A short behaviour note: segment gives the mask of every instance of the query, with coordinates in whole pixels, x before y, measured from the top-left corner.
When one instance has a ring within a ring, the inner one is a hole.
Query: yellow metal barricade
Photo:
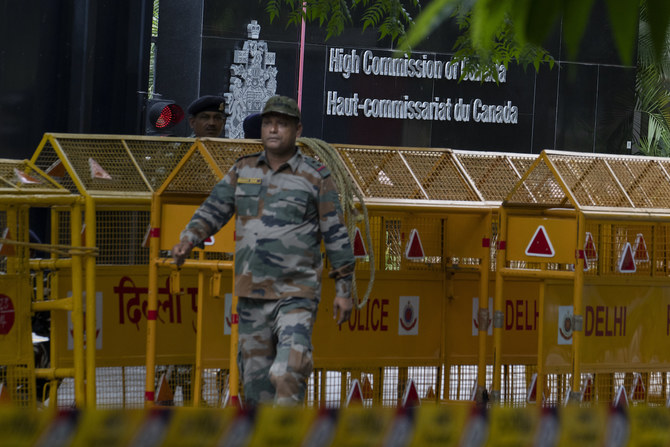
[[[33,173],[42,172],[63,197],[42,202],[50,214],[50,258],[30,260],[30,270],[45,282],[50,293],[38,292],[34,310],[52,310],[52,366],[37,374],[52,381],[51,402],[104,407],[130,407],[160,400],[156,393],[160,377],[166,377],[174,392],[181,390],[181,404],[222,405],[237,396],[234,357],[235,306],[232,285],[232,225],[177,272],[170,263],[169,251],[193,211],[239,156],[263,149],[258,142],[213,139],[193,140],[119,136],[46,134],[32,159]],[[396,405],[411,381],[418,385],[420,396],[438,401],[482,398],[491,374],[490,307],[497,234],[496,218],[503,192],[511,188],[535,158],[528,155],[462,152],[443,149],[399,148],[341,145],[334,149],[370,208],[370,236],[361,222],[363,248],[375,253],[375,286],[367,302],[361,305],[348,323],[336,327],[325,315],[318,319],[314,330],[315,368],[308,398],[312,404],[342,404],[356,378],[363,386],[367,404]],[[369,254],[359,255],[357,266],[358,290],[363,290],[372,276]],[[332,282],[325,277],[321,313],[328,315],[334,292]],[[510,299],[510,305],[530,318],[529,303]],[[520,280],[517,295],[526,296],[536,285]],[[528,361],[524,355],[512,359],[520,363]],[[175,392],[168,401],[178,402]],[[136,391],[140,382],[144,393]]]
[[[147,317],[145,401],[146,406],[167,402],[174,403],[174,380],[170,379],[174,371],[157,371],[156,365],[160,364],[159,349],[172,349],[173,344],[158,332],[158,319],[160,312],[160,303],[157,296],[159,275],[167,272],[170,276],[173,293],[182,294],[183,277],[189,275],[196,278],[196,320],[193,326],[196,340],[191,339],[189,350],[194,353],[192,367],[183,367],[184,371],[192,377],[192,400],[184,400],[184,405],[207,405],[222,406],[238,400],[238,378],[235,357],[229,353],[235,352],[237,323],[236,304],[233,287],[234,225],[232,221],[206,242],[204,250],[195,249],[191,258],[178,270],[171,260],[168,252],[179,240],[179,235],[197,208],[238,157],[259,151],[258,142],[211,139],[203,139],[196,142],[157,191],[153,198],[150,235],[149,289],[148,294]],[[218,396],[213,402],[203,395],[205,370],[215,379]]]
[[[609,404],[620,402],[665,404],[667,400],[667,373],[670,361],[664,342],[668,335],[665,315],[670,307],[667,273],[668,253],[666,245],[670,215],[669,159],[544,151],[506,197],[500,215],[500,249],[497,256],[494,332],[493,396],[498,402],[512,403],[511,397],[505,393],[501,375],[507,358],[522,350],[527,341],[514,340],[515,330],[505,325],[516,310],[507,308],[503,298],[510,283],[521,278],[538,282],[537,327],[526,334],[536,339],[537,376],[534,389],[536,404],[554,404],[573,401]]]
[[[142,247],[149,224],[151,196],[192,144],[193,139],[98,135],[45,134],[30,162],[34,168],[26,173],[33,176],[40,174],[44,177],[38,184],[56,186],[65,197],[32,195],[23,206],[39,206],[45,209],[49,220],[46,251],[51,257],[30,259],[30,268],[35,277],[42,278],[47,285],[40,287],[48,291],[36,296],[33,310],[51,312],[51,367],[36,374],[51,381],[50,404],[54,408],[65,405],[90,406],[142,406],[142,391],[134,384],[141,383],[135,376],[144,374],[136,368],[144,364],[144,353],[136,347],[138,334],[144,335],[140,328],[143,309],[142,295],[146,293],[146,274],[143,267],[148,261],[148,247]],[[29,231],[27,221],[23,231]]]
[[[46,293],[42,276],[33,273],[31,257],[56,251],[64,252],[72,248],[68,246],[56,247],[31,241],[29,210],[35,208],[63,204],[76,205],[76,198],[32,163],[26,160],[0,160],[0,188],[3,198],[0,208],[0,225],[2,232],[0,255],[0,266],[3,272],[3,280],[12,280],[16,282],[14,287],[8,285],[2,289],[13,292],[4,299],[8,314],[0,319],[7,323],[15,319],[19,324],[11,326],[10,331],[0,336],[6,346],[3,351],[8,356],[0,364],[4,365],[7,376],[1,382],[12,395],[19,391],[22,397],[11,400],[32,408],[45,397],[43,388],[36,389],[36,378],[47,381],[52,380],[58,375],[72,376],[79,387],[83,387],[84,382],[83,355],[83,337],[76,335],[79,348],[75,353],[80,369],[58,370],[52,365],[36,365],[33,355],[31,313],[51,309],[48,303],[42,302]],[[83,314],[74,307],[72,298],[58,303],[53,309],[74,311],[74,322],[82,323]],[[81,251],[72,258],[81,261]],[[46,349],[38,343],[42,350],[37,352],[46,353]],[[79,271],[80,280],[83,274]]]
[[[401,400],[410,380],[417,384],[422,398],[433,400],[471,399],[473,389],[481,395],[485,389],[491,341],[488,335],[490,272],[496,232],[492,222],[506,190],[512,187],[535,158],[530,155],[462,152],[442,149],[400,148],[336,145],[336,153],[365,199],[369,213],[372,246],[363,249],[374,250],[376,275],[373,290],[368,301],[354,311],[350,321],[337,327],[328,316],[334,294],[333,282],[324,277],[320,314],[313,333],[315,372],[309,383],[308,402],[312,405],[342,405],[355,379],[362,384],[367,404],[395,405]],[[258,142],[204,139],[197,142],[154,196],[152,226],[151,277],[157,278],[161,271],[174,271],[168,252],[197,207],[239,156],[263,150]],[[205,289],[201,298],[205,303],[216,301],[209,297],[207,276],[222,286],[222,293],[234,293],[224,264],[218,261],[234,250],[232,243],[226,247],[207,246],[204,251],[195,250],[194,258],[186,262],[179,275],[195,270],[199,271],[198,290]],[[159,377],[150,376],[160,358],[155,354],[166,342],[157,333],[158,322],[148,322],[146,397],[149,404],[160,401]],[[217,335],[235,353],[234,325],[230,327],[228,314],[234,322],[234,302],[231,298],[219,316],[219,326],[225,314],[224,336]],[[370,256],[359,253],[356,271],[359,290],[364,290],[370,275]],[[237,397],[234,356],[229,365],[230,396]],[[219,340],[204,337],[208,343],[193,346],[204,365],[207,356],[199,352]],[[232,241],[230,223],[213,241]],[[148,311],[157,316],[160,308],[150,295]],[[213,278],[216,269],[222,269],[221,282]],[[361,242],[368,240],[361,222]],[[194,403],[203,402],[195,390]],[[302,150],[313,156],[309,147],[302,146]],[[196,381],[202,368],[196,364]],[[415,246],[420,246],[420,253],[411,253]],[[199,330],[208,331],[206,322]]]
[[[668,400],[670,358],[664,343],[668,336],[670,300],[667,290],[670,236],[670,162],[665,159],[546,151],[536,156],[437,149],[334,145],[335,154],[367,205],[369,228],[360,221],[355,242],[357,290],[361,291],[374,279],[372,293],[345,324],[337,326],[330,319],[335,287],[324,274],[320,314],[313,332],[315,371],[309,381],[308,405],[342,406],[355,383],[360,384],[364,405],[397,406],[413,383],[420,397],[429,401],[486,400],[486,395],[505,405],[560,404],[570,401],[610,403],[624,399],[631,404],[665,405]],[[233,286],[233,224],[229,224],[179,269],[172,265],[169,251],[198,205],[240,156],[263,150],[258,141],[89,135],[46,134],[30,161],[0,160],[1,282],[7,281],[0,298],[0,341],[3,345],[4,384],[18,404],[32,406],[46,391],[34,388],[35,378],[48,381],[50,406],[139,407],[156,404],[225,406],[239,397],[235,358],[236,307]],[[51,365],[34,367],[28,355],[31,313],[50,312]],[[34,242],[30,236],[35,210],[49,223],[45,242]],[[172,390],[168,397],[158,395],[165,383]],[[15,323],[3,332],[11,313]]]
[[[371,228],[377,266],[373,293],[367,306],[355,312],[348,324],[334,331],[328,321],[318,320],[315,329],[315,359],[326,366],[350,363],[352,368],[343,372],[340,388],[344,397],[353,379],[369,384],[366,404],[395,405],[402,399],[410,380],[416,385],[421,398],[437,401],[483,399],[487,381],[487,362],[490,363],[489,310],[490,268],[495,246],[496,231],[493,220],[506,190],[516,183],[535,158],[527,155],[454,151],[441,149],[391,148],[337,145],[336,149],[362,191],[371,217]],[[358,261],[357,272],[359,279],[365,281],[366,262],[364,258]],[[418,257],[411,254],[416,239],[421,241],[423,253]],[[314,388],[322,392],[327,383]],[[328,303],[329,296],[324,293],[323,302]]]

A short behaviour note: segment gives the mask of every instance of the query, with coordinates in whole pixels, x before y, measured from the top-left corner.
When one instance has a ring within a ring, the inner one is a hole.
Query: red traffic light
[[[183,109],[175,103],[170,101],[156,101],[149,105],[148,115],[149,121],[151,126],[158,130],[163,130],[171,128],[183,120],[185,115]]]

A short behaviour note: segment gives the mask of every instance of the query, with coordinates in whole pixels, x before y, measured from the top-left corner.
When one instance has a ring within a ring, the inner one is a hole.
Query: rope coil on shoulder
[[[352,287],[352,295],[358,309],[364,307],[371,293],[374,281],[375,269],[375,261],[368,212],[362,193],[354,182],[342,159],[335,148],[323,140],[312,138],[301,137],[297,141],[312,150],[316,157],[330,170],[337,187],[350,241],[353,243],[358,222],[362,220],[364,224],[369,257],[370,275],[368,286],[363,298],[359,300],[357,291],[355,269],[353,274]],[[360,205],[360,211],[355,205]]]

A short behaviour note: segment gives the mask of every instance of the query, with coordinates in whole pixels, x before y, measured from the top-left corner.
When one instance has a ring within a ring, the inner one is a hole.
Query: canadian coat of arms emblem
[[[260,34],[260,26],[256,20],[252,20],[247,27],[249,40],[245,41],[242,50],[235,50],[228,93],[224,94],[229,115],[225,127],[225,137],[230,138],[244,138],[243,121],[250,114],[259,113],[267,100],[275,94],[277,69],[275,65],[276,54],[268,50],[267,42],[258,39]]]

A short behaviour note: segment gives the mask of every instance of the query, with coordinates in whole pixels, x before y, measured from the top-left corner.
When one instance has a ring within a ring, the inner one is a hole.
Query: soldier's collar
[[[292,157],[286,162],[283,164],[288,164],[291,170],[295,173],[303,159],[303,154],[297,146],[296,151]],[[266,155],[265,151],[262,151],[258,159],[257,164],[263,163],[269,166]]]

